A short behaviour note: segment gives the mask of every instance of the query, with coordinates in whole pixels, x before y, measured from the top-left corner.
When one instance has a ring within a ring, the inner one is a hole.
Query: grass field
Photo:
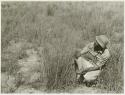
[[[123,72],[124,68],[124,47],[124,2],[89,2],[85,2],[2,2],[1,7],[1,50],[2,58],[1,67],[2,73],[7,73],[7,75],[17,76],[18,72],[21,67],[18,64],[18,60],[27,58],[26,49],[34,49],[38,52],[40,59],[40,63],[39,68],[34,71],[38,70],[40,72],[41,76],[39,80],[43,82],[46,80],[45,86],[47,90],[60,89],[64,89],[68,86],[75,85],[75,74],[73,66],[71,65],[73,62],[73,55],[75,50],[79,48],[83,48],[87,44],[95,40],[95,36],[104,34],[107,35],[110,40],[109,51],[110,49],[111,57],[107,63],[106,67],[99,78],[99,81],[97,87],[111,91],[114,91],[118,93],[123,93],[124,79]],[[2,92],[12,92],[12,89],[6,91],[2,90]],[[43,85],[39,85],[40,88]],[[37,85],[34,87],[38,88]],[[14,45],[18,45],[14,47]],[[22,77],[18,78],[21,79]]]

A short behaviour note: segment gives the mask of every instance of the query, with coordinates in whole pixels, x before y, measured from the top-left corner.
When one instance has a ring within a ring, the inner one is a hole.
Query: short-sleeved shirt
[[[104,65],[107,60],[109,59],[110,55],[109,50],[107,48],[103,51],[105,52],[100,51],[96,52],[95,50],[94,52],[94,42],[91,43],[87,45],[82,49],[81,53],[86,60],[90,61],[98,66],[100,66],[100,67]]]

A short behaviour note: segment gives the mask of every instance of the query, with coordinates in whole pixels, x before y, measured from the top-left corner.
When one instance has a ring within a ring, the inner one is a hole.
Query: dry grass
[[[1,16],[2,16],[1,22],[2,26],[1,34],[2,50],[2,72],[9,72],[15,68],[12,72],[16,72],[18,65],[16,64],[18,59],[17,57],[21,53],[15,53],[10,55],[8,61],[4,61],[4,51],[7,51],[7,47],[9,46],[11,41],[15,41],[17,44],[22,39],[29,43],[32,43],[32,47],[37,49],[38,47],[42,47],[44,51],[39,52],[44,61],[45,68],[47,76],[46,79],[47,81],[46,88],[50,90],[55,89],[59,89],[64,88],[69,85],[75,84],[75,78],[74,69],[72,65],[73,61],[72,57],[75,49],[84,47],[88,43],[94,40],[96,35],[105,34],[110,38],[111,44],[110,50],[111,54],[111,59],[107,62],[107,66],[99,80],[99,84],[98,87],[104,88],[110,90],[118,92],[122,92],[123,90],[123,52],[123,38],[124,24],[123,19],[124,21],[123,6],[124,8],[123,2],[81,2],[77,3],[69,2],[50,2],[52,3],[42,2],[44,3],[36,2],[25,3],[19,2],[2,2]],[[23,58],[25,58],[25,53],[23,53]],[[29,47],[24,48],[28,49]],[[24,50],[19,50],[22,51]]]

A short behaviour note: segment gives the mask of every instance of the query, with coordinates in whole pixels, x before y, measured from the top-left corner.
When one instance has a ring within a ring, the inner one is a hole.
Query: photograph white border
[[[19,1],[28,2],[34,1],[35,2],[39,1],[44,2],[42,1],[53,2],[55,1],[60,2],[69,1],[73,2],[76,1],[74,2],[84,1],[94,2],[93,1],[103,2],[101,1],[106,2],[123,2],[124,4],[124,0],[1,0],[0,3],[1,5],[1,2],[12,2],[16,1],[21,2]],[[85,95],[101,95],[99,94],[104,95],[115,95],[113,94],[120,95],[124,95],[124,93],[123,94],[113,93],[111,94],[107,93],[103,94],[99,93],[100,94],[96,93],[98,94],[86,94],[85,92]],[[17,93],[13,93],[11,94],[2,94],[5,95],[19,95]],[[60,95],[70,95],[72,94],[66,93],[60,93]],[[125,55],[125,36],[124,38],[124,53]],[[40,93],[40,95],[49,95],[48,93]],[[56,93],[50,93],[50,95],[55,95],[59,95]],[[1,40],[0,42],[0,55],[1,53]],[[1,79],[1,68],[0,69],[0,81]],[[80,94],[74,93],[74,95],[82,95]],[[125,82],[124,83],[124,91],[125,93]],[[0,30],[1,28],[1,20],[0,22]],[[27,94],[22,94],[25,95],[31,95],[29,94],[25,93]],[[37,93],[35,94],[31,94],[34,95],[39,95]],[[0,40],[1,38],[1,31],[0,33]],[[124,31],[124,36],[125,34],[125,29]],[[0,56],[0,61],[1,59],[1,54]],[[124,29],[125,27],[125,23],[124,24]],[[124,55],[124,60],[125,60],[125,56]],[[0,5],[0,9],[1,10],[1,7]],[[2,16],[0,15],[0,19],[1,17]],[[125,74],[124,72],[124,76],[125,77]],[[1,12],[1,11],[0,12],[0,14],[2,13]],[[125,11],[124,13],[125,16]],[[124,67],[125,69],[125,64]],[[125,10],[125,6],[124,9]],[[124,21],[125,22],[125,18]],[[1,67],[1,63],[0,66]],[[125,79],[125,78],[124,78],[124,81]],[[1,85],[1,81],[0,84]],[[1,86],[0,87],[1,90]]]

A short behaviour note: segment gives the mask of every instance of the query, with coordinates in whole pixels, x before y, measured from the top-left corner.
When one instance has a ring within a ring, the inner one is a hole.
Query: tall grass
[[[107,35],[110,39],[112,48],[110,50],[111,54],[111,58],[107,64],[107,66],[99,80],[99,87],[114,91],[121,92],[123,88],[123,60],[123,54],[120,53],[124,50],[120,48],[123,46],[123,37],[124,25],[123,18],[124,20],[123,10],[123,6],[124,8],[123,2],[75,2],[77,3],[69,2],[53,2],[49,3],[45,2],[7,2],[2,2],[2,10],[1,8],[2,17],[1,21],[2,27],[1,33],[2,49],[2,56],[7,47],[10,45],[10,41],[14,40],[17,44],[21,39],[33,44],[36,49],[40,47],[44,48],[41,55],[41,59],[44,60],[45,70],[47,75],[45,79],[47,80],[46,88],[50,90],[55,89],[65,88],[66,86],[71,85],[75,83],[75,74],[73,66],[71,65],[73,62],[73,54],[75,49],[82,48],[88,43],[94,40],[95,36],[103,34]],[[11,62],[13,65],[17,62]],[[118,43],[120,46],[116,47]],[[2,60],[2,67],[4,63]],[[6,64],[9,62],[5,62]],[[8,59],[11,60],[13,59]]]

